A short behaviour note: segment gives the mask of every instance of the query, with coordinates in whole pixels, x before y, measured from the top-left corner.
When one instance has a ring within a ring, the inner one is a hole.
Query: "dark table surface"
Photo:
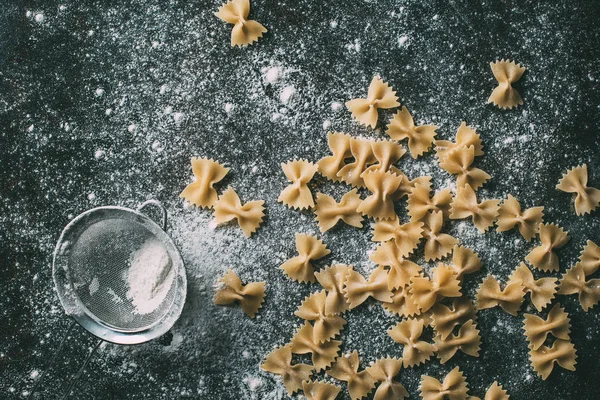
[[[476,164],[494,177],[480,192],[480,196],[502,198],[511,192],[526,206],[545,205],[546,221],[556,222],[569,231],[572,239],[560,252],[562,271],[574,262],[587,238],[600,243],[599,213],[576,218],[570,196],[554,189],[563,170],[587,162],[592,186],[600,187],[600,87],[600,4],[596,1],[377,1],[339,0],[253,1],[252,16],[270,30],[256,45],[242,49],[229,47],[230,28],[214,17],[219,1],[144,0],[130,1],[22,1],[4,2],[0,14],[0,398],[25,398],[69,325],[52,287],[51,266],[53,248],[63,227],[80,212],[101,205],[134,206],[151,197],[165,203],[170,215],[168,230],[183,255],[189,279],[188,299],[181,319],[166,336],[141,346],[102,345],[74,390],[76,399],[156,399],[160,398],[271,399],[287,397],[279,379],[258,369],[259,363],[274,346],[286,343],[301,321],[292,313],[308,293],[319,290],[318,284],[300,285],[285,278],[277,265],[294,254],[294,232],[319,233],[312,214],[292,211],[275,201],[285,182],[279,163],[298,157],[316,161],[327,153],[326,132],[331,129],[375,138],[386,135],[356,125],[342,103],[364,93],[373,75],[379,74],[389,81],[417,121],[437,124],[439,138],[452,138],[461,120],[478,128],[486,153]],[[473,395],[480,395],[496,379],[517,399],[596,399],[600,374],[600,308],[583,313],[574,296],[557,299],[569,312],[578,359],[575,373],[556,368],[547,381],[540,380],[529,365],[521,313],[515,318],[496,308],[479,312],[478,323],[483,342],[479,359],[460,354],[442,366],[438,360],[402,371],[399,379],[416,399],[421,373],[441,377],[457,365],[465,372]],[[236,226],[210,228],[211,213],[186,206],[177,196],[191,179],[189,161],[192,156],[213,157],[233,168],[226,181],[237,190],[243,200],[264,199],[268,210],[265,225],[248,241]],[[483,269],[465,280],[465,292],[473,298],[478,283],[488,272],[504,280],[535,244],[523,241],[516,232],[478,234],[470,222],[454,221],[446,229],[482,255]],[[401,356],[401,348],[384,332],[398,320],[372,301],[347,314],[348,324],[342,335],[343,351],[359,350],[363,366],[383,355]],[[212,305],[213,283],[230,266],[245,280],[267,281],[267,300],[254,321],[237,309]],[[361,230],[343,226],[321,235],[333,253],[316,264],[320,267],[336,262],[352,264],[365,275],[374,268],[366,253],[374,248],[368,226]],[[488,62],[502,57],[512,57],[529,68],[518,87],[526,103],[517,110],[503,111],[485,103],[495,83]],[[39,399],[56,398],[96,340],[76,326],[65,349],[40,385]],[[454,181],[438,167],[432,153],[416,161],[404,156],[398,165],[411,177],[430,174],[437,189]],[[313,189],[338,196],[348,188],[316,178]],[[414,258],[429,271],[433,264],[424,263],[421,250]],[[281,93],[295,93],[286,102]]]

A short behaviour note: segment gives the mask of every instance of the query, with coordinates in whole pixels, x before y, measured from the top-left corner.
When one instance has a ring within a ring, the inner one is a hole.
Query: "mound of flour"
[[[157,240],[152,238],[144,242],[141,247],[131,254],[129,261],[130,265],[127,277],[127,282],[129,286],[127,296],[131,301],[136,313],[141,314],[148,314],[156,310],[164,300],[170,289],[174,278],[175,272],[172,266],[172,261],[165,246]]]

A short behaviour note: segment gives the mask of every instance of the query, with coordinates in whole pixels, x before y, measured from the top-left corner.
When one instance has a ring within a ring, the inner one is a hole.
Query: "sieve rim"
[[[57,242],[53,258],[52,271],[55,290],[66,314],[71,316],[83,327],[95,336],[103,340],[118,344],[136,344],[143,343],[163,335],[172,327],[181,314],[185,301],[187,289],[187,282],[184,264],[179,251],[172,239],[161,226],[140,211],[142,207],[135,210],[119,206],[101,206],[86,211],[73,218],[64,228]],[[175,268],[174,294],[170,305],[165,306],[165,312],[151,325],[135,330],[123,330],[104,322],[87,309],[80,299],[72,285],[72,280],[69,274],[70,270],[68,259],[70,245],[78,239],[82,232],[94,223],[112,218],[135,221],[150,231],[167,248],[172,260],[172,267]],[[149,201],[160,207],[163,214],[163,227],[166,212],[163,206],[156,200]]]

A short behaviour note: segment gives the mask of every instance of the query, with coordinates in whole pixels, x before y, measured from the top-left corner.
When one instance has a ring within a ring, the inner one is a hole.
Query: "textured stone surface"
[[[4,6],[0,12],[0,379],[1,398],[23,398],[30,389],[69,325],[51,285],[52,251],[62,228],[77,214],[94,206],[115,204],[132,207],[151,197],[164,202],[170,214],[169,231],[182,252],[189,276],[188,301],[182,317],[168,336],[136,348],[104,344],[77,386],[75,399],[122,399],[193,398],[216,399],[273,399],[287,396],[279,379],[258,370],[259,363],[274,346],[286,343],[301,321],[292,314],[303,298],[320,287],[288,281],[276,266],[294,254],[294,232],[319,233],[312,214],[292,211],[275,201],[286,182],[278,164],[297,157],[315,161],[327,154],[326,133],[329,129],[377,138],[386,135],[358,126],[342,104],[354,96],[363,96],[374,73],[388,80],[418,122],[438,124],[439,138],[451,138],[463,119],[481,133],[486,154],[475,163],[494,177],[479,195],[500,198],[512,193],[526,206],[545,205],[546,221],[559,223],[571,233],[571,241],[560,253],[562,270],[574,262],[587,238],[600,243],[598,213],[576,218],[570,195],[554,190],[563,170],[587,162],[592,186],[600,187],[599,126],[600,35],[598,2],[436,1],[254,1],[251,16],[270,29],[263,39],[248,49],[229,48],[229,27],[214,17],[219,1],[146,0],[82,2],[31,1]],[[421,373],[441,377],[458,364],[466,374],[474,395],[480,396],[495,379],[516,399],[597,399],[600,342],[598,309],[583,314],[574,297],[559,297],[572,319],[572,339],[579,353],[576,373],[557,368],[546,382],[537,377],[529,365],[521,319],[494,309],[478,313],[483,345],[479,359],[458,355],[441,367],[437,359],[402,373],[399,379],[416,399]],[[177,195],[191,179],[189,157],[210,156],[233,168],[222,187],[234,186],[243,200],[265,199],[267,208],[266,224],[248,241],[237,227],[209,228],[210,213],[185,206]],[[466,292],[471,296],[486,273],[505,279],[534,245],[522,241],[516,232],[478,234],[470,222],[452,222],[445,228],[483,256],[483,270],[465,279]],[[365,366],[379,356],[400,356],[401,348],[384,332],[397,321],[371,302],[351,312],[342,337],[344,351],[358,350]],[[236,309],[212,305],[212,284],[230,266],[245,280],[266,280],[268,297],[255,321]],[[374,268],[366,253],[374,248],[368,226],[361,230],[344,226],[321,235],[333,253],[317,263],[318,268],[334,262],[353,264],[365,274]],[[517,86],[526,103],[519,110],[503,111],[485,103],[495,83],[488,62],[510,56],[529,68]],[[77,326],[65,350],[40,386],[38,398],[53,398],[77,369],[94,340]],[[415,162],[406,155],[398,165],[411,177],[431,173],[436,189],[453,182],[430,153]],[[313,189],[339,196],[349,188],[317,178]],[[414,260],[429,268],[418,251]]]

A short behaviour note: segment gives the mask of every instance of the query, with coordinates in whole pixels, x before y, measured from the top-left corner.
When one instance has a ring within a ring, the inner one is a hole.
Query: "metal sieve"
[[[113,206],[98,207],[80,214],[65,227],[59,239],[54,253],[53,278],[59,299],[67,314],[72,316],[81,326],[100,339],[119,344],[140,344],[168,332],[180,315],[186,298],[186,276],[182,259],[174,243],[166,233],[166,209],[157,201],[151,200],[142,204],[137,211],[126,208]],[[137,312],[127,279],[135,252],[143,251],[146,243],[151,243],[163,252],[169,265],[165,283],[159,303],[152,311]],[[158,206],[162,213],[161,227],[140,211],[150,205]]]

